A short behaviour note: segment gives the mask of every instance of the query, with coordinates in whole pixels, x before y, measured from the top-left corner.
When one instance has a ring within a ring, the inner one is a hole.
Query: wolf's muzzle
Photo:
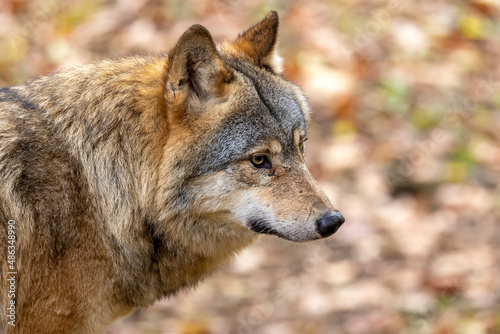
[[[333,212],[327,211],[321,218],[316,221],[316,228],[321,237],[327,237],[335,233],[345,221],[345,219],[342,214],[338,211]]]

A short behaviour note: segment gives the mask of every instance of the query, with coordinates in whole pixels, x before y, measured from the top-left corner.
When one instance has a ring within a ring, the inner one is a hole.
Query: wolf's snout
[[[321,218],[316,221],[316,225],[318,233],[323,237],[327,237],[335,233],[345,221],[345,219],[342,214],[338,211],[333,212],[327,211]]]

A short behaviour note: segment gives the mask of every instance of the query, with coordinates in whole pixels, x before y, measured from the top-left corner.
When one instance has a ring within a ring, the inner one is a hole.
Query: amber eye
[[[255,155],[250,158],[250,161],[254,167],[259,168],[264,168],[269,169],[273,166],[272,165],[269,159],[266,155],[260,154],[259,155]]]
[[[304,142],[307,141],[308,138],[305,138],[304,140],[300,142],[298,148],[299,146],[299,150],[303,156],[304,152]]]
[[[259,165],[263,164],[264,160],[264,156],[260,155],[258,156],[256,156],[252,157],[252,161],[254,165]]]

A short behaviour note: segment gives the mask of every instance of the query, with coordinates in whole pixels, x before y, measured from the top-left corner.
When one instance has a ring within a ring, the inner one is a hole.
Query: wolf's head
[[[333,206],[309,172],[304,161],[304,154],[310,110],[300,89],[282,76],[282,61],[277,52],[278,14],[272,11],[265,19],[239,36],[236,41],[216,45],[208,31],[200,25],[193,26],[185,32],[169,55],[165,96],[168,109],[169,136],[167,154],[170,165],[169,169],[184,181],[177,186],[176,205],[184,208],[195,221],[210,222],[212,230],[236,229],[243,233],[267,233],[295,241],[305,241],[330,236],[343,224],[344,218]]]

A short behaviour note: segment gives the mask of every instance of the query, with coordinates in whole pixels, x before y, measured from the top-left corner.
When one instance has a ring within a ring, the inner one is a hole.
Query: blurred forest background
[[[313,109],[313,120],[307,144],[308,166],[346,218],[346,223],[334,236],[324,241],[296,244],[268,236],[242,253],[232,266],[218,273],[197,287],[138,311],[114,324],[107,333],[223,334],[228,333],[305,334],[328,333],[353,334],[402,333],[465,334],[500,333],[500,30],[500,2],[496,0],[457,1],[299,0],[294,1],[192,0],[1,0],[0,5],[0,86],[12,85],[62,67],[102,58],[169,51],[186,28],[198,22],[208,28],[216,40],[232,39],[275,9],[280,15],[280,51],[285,60],[285,75],[303,88]]]

